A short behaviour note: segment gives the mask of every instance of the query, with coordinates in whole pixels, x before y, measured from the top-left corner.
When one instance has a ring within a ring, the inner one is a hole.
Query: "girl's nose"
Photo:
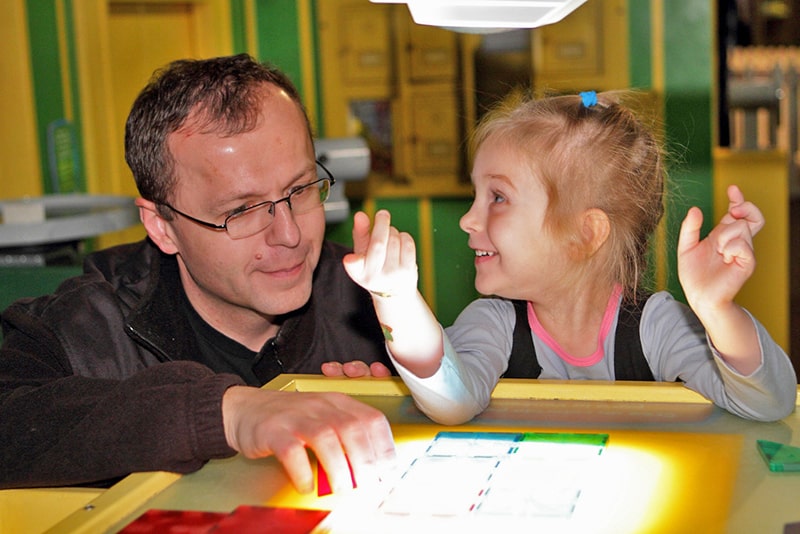
[[[474,201],[469,210],[460,218],[459,225],[462,230],[467,233],[471,233],[477,230],[478,224],[478,218],[476,214],[475,204]]]

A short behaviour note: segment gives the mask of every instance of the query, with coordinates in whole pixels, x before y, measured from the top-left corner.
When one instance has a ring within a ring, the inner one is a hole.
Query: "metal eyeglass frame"
[[[270,212],[273,216],[277,205],[282,202],[286,202],[291,212],[292,208],[291,197],[296,194],[323,181],[330,181],[328,196],[320,204],[322,206],[329,197],[330,189],[336,182],[334,176],[321,162],[317,160],[316,164],[323,169],[327,176],[303,185],[292,191],[285,197],[275,200],[263,201],[248,207],[241,211],[228,215],[222,224],[216,224],[199,219],[183,212],[166,203],[161,204],[179,215],[195,223],[208,228],[216,230],[223,230],[230,236],[228,225],[229,221],[233,218],[237,218],[254,210],[263,207],[267,205],[271,205]],[[250,236],[269,227],[271,222],[262,228],[252,233],[236,237],[231,236],[231,239],[242,239]]]

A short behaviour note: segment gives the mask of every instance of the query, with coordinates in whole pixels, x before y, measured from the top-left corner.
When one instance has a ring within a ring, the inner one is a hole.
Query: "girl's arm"
[[[729,186],[728,191],[729,205],[728,212],[703,241],[698,238],[703,219],[702,211],[695,207],[690,209],[682,224],[678,244],[678,268],[679,278],[689,304],[704,326],[710,339],[727,364],[746,377],[760,366],[762,357],[756,328],[747,313],[734,302],[734,298],[755,269],[755,257],[753,247],[753,236],[764,226],[764,217],[755,205],[746,201],[738,186]]]
[[[443,352],[443,343],[440,325],[417,288],[418,278],[415,243],[410,235],[391,226],[389,211],[381,210],[376,213],[372,229],[367,215],[362,212],[355,213],[353,232],[354,252],[345,257],[344,266],[348,274],[353,280],[372,294],[377,317],[382,326],[389,350],[397,362],[420,378],[426,378],[432,375],[439,369]]]

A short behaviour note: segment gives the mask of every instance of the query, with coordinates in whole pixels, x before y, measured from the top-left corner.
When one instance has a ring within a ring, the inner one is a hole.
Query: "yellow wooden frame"
[[[123,137],[122,127],[113,123],[107,110],[112,109],[113,96],[110,74],[110,45],[108,6],[115,3],[131,3],[126,0],[106,0],[98,2],[73,2],[80,99],[87,188],[89,193],[105,192],[114,194],[122,191],[121,178],[114,162],[123,159],[121,143],[109,142]],[[230,53],[232,40],[229,4],[227,0],[186,0],[182,2],[192,4],[196,25],[198,29],[194,44],[201,55],[208,56]],[[170,4],[175,0],[135,0],[139,3]],[[110,192],[100,185],[101,178],[104,183],[110,184]]]
[[[711,404],[706,398],[679,383],[659,382],[637,382],[546,380],[514,379],[502,379],[497,385],[492,393],[492,399],[512,399],[594,401],[661,403],[665,402],[678,403]],[[401,379],[396,377],[386,378],[366,378],[356,379],[323,377],[325,376],[284,374],[265,385],[263,389],[303,392],[320,392],[329,391],[345,393],[356,396],[408,396],[410,392]]]
[[[0,101],[0,114],[4,118],[0,123],[0,137],[4,140],[0,153],[0,198],[16,198],[24,196],[39,196],[42,192],[42,173],[36,129],[32,79],[26,5],[25,0],[8,0],[0,4],[0,34],[7,49],[0,64],[0,75],[3,79],[3,97]]]

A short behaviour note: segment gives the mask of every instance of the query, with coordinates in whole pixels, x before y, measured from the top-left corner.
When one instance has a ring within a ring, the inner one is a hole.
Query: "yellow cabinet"
[[[443,174],[448,175],[459,172],[460,156],[460,131],[457,114],[458,102],[455,92],[450,91],[415,89],[409,97],[411,121],[409,130],[412,159],[411,165],[415,175],[430,175]]]
[[[624,89],[629,87],[628,28],[628,13],[626,0],[593,0],[585,3],[575,11],[559,22],[532,30],[532,53],[534,60],[534,78],[537,89],[567,91]]]
[[[408,80],[412,83],[421,83],[433,81],[456,81],[458,70],[458,38],[456,33],[428,26],[413,24],[407,18],[402,20],[402,24],[405,31],[405,42],[401,42],[400,45],[408,55]]]
[[[376,11],[372,5],[343,5],[338,16],[339,25],[341,70],[343,79],[347,84],[388,84],[391,78],[392,68],[392,60],[390,22],[386,12]]]
[[[516,85],[517,77],[539,90],[575,91],[593,89],[600,91],[628,87],[627,8],[626,0],[591,0],[560,22],[532,30],[519,40],[489,40],[486,36],[456,33],[450,30],[415,24],[405,4],[375,4],[367,0],[318,0],[318,12],[325,133],[328,137],[361,135],[366,138],[373,154],[372,172],[366,182],[366,196],[383,197],[468,196],[471,192],[466,165],[467,136],[487,102],[504,96],[478,86],[481,81],[502,93]],[[480,59],[493,56],[496,70],[477,69]],[[510,78],[510,67],[521,76]],[[348,190],[365,186],[352,184]]]
[[[360,135],[365,137],[372,153],[372,170],[366,182],[366,192],[360,191],[364,184],[347,185],[349,192],[374,197],[416,197],[469,194],[469,188],[463,179],[464,111],[460,73],[462,62],[460,42],[463,36],[448,30],[415,24],[405,5],[372,4],[367,0],[327,0],[318,3],[319,33],[324,110],[325,135],[329,137]]]

